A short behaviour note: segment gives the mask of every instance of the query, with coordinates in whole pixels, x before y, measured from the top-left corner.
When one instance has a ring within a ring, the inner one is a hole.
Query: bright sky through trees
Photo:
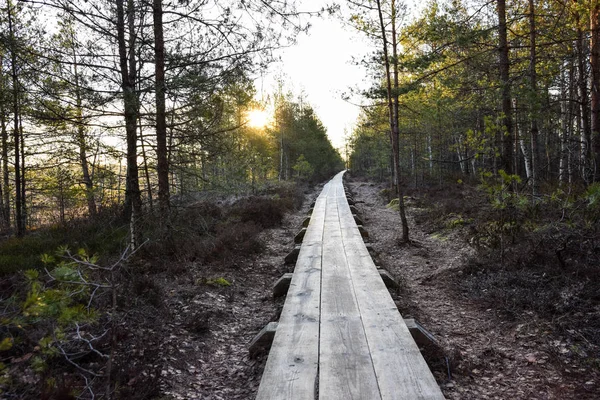
[[[268,111],[259,109],[252,109],[247,114],[248,125],[253,128],[263,128],[269,124],[272,118]]]
[[[357,85],[362,89],[367,85],[366,70],[352,62],[353,58],[359,60],[370,51],[366,42],[349,27],[344,27],[338,16],[325,18],[314,18],[309,33],[299,35],[297,45],[286,49],[282,52],[281,61],[272,66],[267,74],[262,78],[257,79],[256,85],[259,98],[262,90],[265,95],[274,90],[276,77],[283,73],[286,86],[297,95],[303,93],[306,101],[310,103],[325,126],[334,147],[341,149],[344,144],[344,130],[350,131],[359,113],[360,108],[342,99],[342,95]],[[354,102],[358,103],[362,100],[358,98]]]

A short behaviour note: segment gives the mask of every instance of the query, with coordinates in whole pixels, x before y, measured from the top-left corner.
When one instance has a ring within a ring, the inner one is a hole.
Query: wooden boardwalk
[[[258,392],[257,400],[301,400],[306,399],[341,400],[358,399],[365,400],[388,399],[444,399],[441,392],[393,301],[363,241],[347,201],[342,183],[343,172],[335,176],[325,187],[316,201],[309,226],[304,237],[294,272]]]

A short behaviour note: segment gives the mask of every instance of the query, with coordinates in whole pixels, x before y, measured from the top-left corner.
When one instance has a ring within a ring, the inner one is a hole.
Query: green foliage
[[[310,163],[306,160],[304,154],[301,154],[298,158],[295,165],[291,168],[297,173],[297,176],[301,179],[307,179],[314,174],[314,169]]]
[[[64,348],[74,349],[80,346],[83,355],[90,350],[91,343],[80,338],[79,328],[95,325],[101,314],[93,308],[94,297],[100,289],[110,288],[104,279],[99,283],[95,282],[97,271],[102,268],[97,265],[97,257],[89,255],[84,249],[80,249],[73,255],[66,246],[58,249],[54,255],[45,254],[40,258],[47,272],[43,273],[33,268],[23,271],[22,276],[25,282],[26,290],[20,301],[15,295],[12,301],[12,313],[6,313],[2,321],[2,334],[11,333],[0,340],[0,352],[22,351],[26,344],[32,341],[38,345],[22,357],[32,371],[40,374],[48,370],[58,357],[71,357],[64,352]],[[13,379],[12,372],[0,368],[0,382],[9,382]],[[19,373],[16,368],[13,373]]]
[[[14,343],[14,339],[11,337],[4,337],[0,342],[0,352],[10,350],[12,347]]]
[[[588,205],[591,209],[598,210],[600,209],[600,183],[597,182],[592,184],[587,188],[585,193],[585,197],[588,203]]]
[[[391,150],[389,142],[389,122],[386,107],[379,106],[363,111],[359,117],[358,123],[353,131],[348,144],[350,152],[350,168],[352,172],[358,175],[363,175],[375,179],[384,181],[390,171],[390,162]]]
[[[493,176],[493,174],[489,172],[485,172],[481,173],[481,183],[479,187],[486,192],[492,206],[497,209],[505,209],[508,207],[515,206],[522,203],[523,197],[513,190],[516,185],[522,182],[520,177],[517,175],[510,175],[502,170],[498,170],[498,176]]]
[[[23,237],[12,237],[0,242],[0,277],[19,271],[30,269],[41,269],[45,266],[42,258],[44,254],[51,254],[60,246],[66,243],[69,247],[86,249],[88,253],[105,254],[112,254],[118,252],[124,245],[128,232],[127,226],[109,223],[116,217],[108,216],[101,220],[79,221],[63,226],[57,225],[40,229]]]
[[[493,219],[484,226],[488,241],[488,245],[494,246],[499,245],[502,259],[506,245],[506,238],[510,239],[510,242],[514,243],[518,234],[522,230],[531,201],[525,196],[518,193],[516,189],[521,180],[519,176],[508,174],[504,170],[499,170],[497,177],[489,172],[485,172],[481,173],[481,183],[478,188],[486,193],[493,210],[496,210],[497,214]]]
[[[298,168],[307,175],[306,179],[312,181],[326,179],[343,168],[343,162],[340,155],[333,147],[327,135],[327,131],[312,108],[305,104],[298,104],[283,96],[278,99],[276,106],[275,121],[275,128],[269,129],[269,133],[276,144],[277,157],[275,158],[278,162],[277,168],[285,179],[292,177],[294,172],[299,173]],[[299,160],[302,155],[304,160]]]
[[[219,278],[212,279],[208,279],[206,282],[207,285],[222,287],[228,287],[232,285],[229,281],[222,277],[217,277]]]
[[[469,218],[465,219],[461,214],[456,214],[452,213],[447,216],[447,219],[445,225],[447,229],[454,229],[462,227],[469,224],[473,222],[473,218]]]
[[[386,208],[396,211],[399,211],[399,198],[394,198],[396,199],[392,199],[386,206]]]
[[[40,278],[38,271],[30,270],[24,273],[28,283],[29,289],[25,300],[22,305],[22,316],[34,318],[31,322],[38,320],[50,319],[55,322],[57,327],[61,329],[80,322],[93,322],[96,313],[90,308],[84,305],[90,294],[89,278],[81,265],[93,265],[97,260],[97,256],[88,256],[84,250],[80,249],[75,257],[70,255],[68,248],[62,247],[57,252],[58,261],[52,256],[45,254],[42,259],[47,269],[51,268],[48,273],[50,277],[50,282],[43,282]]]

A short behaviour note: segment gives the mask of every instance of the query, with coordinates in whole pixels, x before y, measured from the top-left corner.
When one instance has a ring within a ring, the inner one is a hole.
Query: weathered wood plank
[[[301,245],[295,245],[293,249],[288,254],[285,258],[284,261],[286,265],[294,264],[297,260],[301,249]]]
[[[381,278],[388,289],[398,289],[399,285],[397,281],[395,279],[387,270],[376,267]]]
[[[342,234],[338,212],[338,197],[345,198],[341,185],[336,184],[329,190],[324,228],[323,262],[322,271],[320,360],[319,379],[319,399],[379,399],[377,383],[354,289],[342,240]]]
[[[294,239],[294,243],[297,244],[301,244],[305,234],[306,234],[306,228],[302,228],[295,236]]]
[[[380,393],[382,399],[444,399],[440,389],[431,373],[382,280],[355,224],[349,205],[343,198],[338,198],[338,206],[343,242],[347,259],[353,261],[348,265],[355,292],[377,380]],[[341,180],[341,174],[333,180],[337,179]]]
[[[287,399],[314,400],[318,373],[319,347],[320,294],[323,229],[327,193],[331,185],[326,185],[316,202],[310,224],[304,238],[273,342],[263,374],[257,396],[261,400],[282,400]]]

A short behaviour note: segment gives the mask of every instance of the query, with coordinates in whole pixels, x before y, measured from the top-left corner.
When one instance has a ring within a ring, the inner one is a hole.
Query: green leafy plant
[[[217,277],[219,278],[212,279],[208,279],[206,282],[207,285],[223,287],[228,287],[232,285],[232,283],[222,277]]]
[[[585,197],[588,203],[588,206],[592,208],[600,208],[600,183],[596,182],[596,183],[591,184],[587,189],[585,193]]]
[[[66,247],[60,247],[55,254],[44,254],[41,258],[45,271],[30,269],[22,272],[27,289],[19,301],[15,295],[12,313],[2,320],[3,328],[0,333],[0,353],[12,352],[12,358],[19,360],[18,368],[8,368],[0,364],[0,385],[10,385],[12,381],[19,382],[22,376],[34,374],[45,390],[54,390],[51,373],[56,373],[57,368],[67,371],[74,368],[78,374],[85,376],[86,387],[76,389],[93,393],[92,378],[105,376],[109,388],[112,362],[113,330],[112,319],[116,309],[116,287],[114,273],[132,253],[126,250],[118,260],[110,266],[98,265],[98,257],[80,249],[74,254]],[[100,295],[112,293],[113,300],[108,313],[102,313],[96,307]]]
[[[590,224],[595,224],[600,218],[600,183],[596,182],[589,186],[584,194],[584,198],[587,203],[587,219]]]
[[[298,175],[299,179],[307,179],[311,177],[314,173],[314,167],[308,162],[302,153],[298,158],[295,164],[292,168]]]
[[[522,183],[521,178],[517,175],[512,175],[507,173],[503,170],[499,170],[498,175],[494,175],[490,172],[483,172],[481,175],[481,183],[478,188],[486,193],[492,209],[496,212],[496,219],[486,225],[486,233],[489,237],[485,241],[491,244],[498,243],[500,247],[501,263],[504,259],[504,251],[506,247],[505,239],[509,239],[513,245],[525,219],[525,211],[529,203],[527,197],[522,195],[517,191],[518,185]]]
[[[472,218],[465,219],[462,215],[458,214],[450,213],[452,214],[449,214],[446,221],[445,226],[448,229],[453,229],[461,227],[473,222]]]
[[[396,199],[392,199],[386,206],[386,208],[396,211],[399,211],[399,198],[394,198]]]

